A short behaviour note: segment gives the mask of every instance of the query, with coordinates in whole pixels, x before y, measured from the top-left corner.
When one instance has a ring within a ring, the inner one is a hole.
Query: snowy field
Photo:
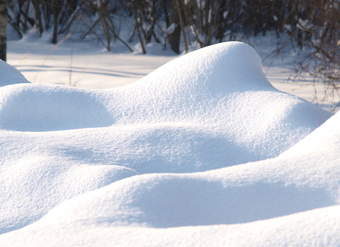
[[[19,72],[3,63],[0,66],[0,121],[0,246],[192,246],[231,246],[240,247],[305,246],[340,247],[340,128],[340,114],[327,112],[316,105],[288,93],[280,92],[270,84],[311,97],[308,91],[299,86],[292,87],[286,80],[291,70],[284,66],[268,66],[262,71],[261,59],[253,48],[241,42],[227,42],[201,49],[179,57],[159,55],[108,54],[84,45],[65,44],[52,51],[50,45],[24,41],[10,43],[9,63],[22,72],[30,83]]]

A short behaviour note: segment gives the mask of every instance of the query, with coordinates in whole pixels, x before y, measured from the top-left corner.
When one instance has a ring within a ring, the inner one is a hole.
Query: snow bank
[[[20,83],[28,83],[28,82],[25,78],[18,70],[4,62],[5,61],[0,60],[0,87],[3,86],[11,84]]]
[[[93,224],[99,222],[118,226],[132,224],[160,228],[185,226],[231,224],[236,224],[267,219],[336,204],[334,195],[323,189],[299,184],[286,184],[287,180],[278,178],[272,179],[274,172],[269,170],[266,177],[259,178],[258,174],[263,164],[255,171],[256,176],[249,178],[243,177],[235,178],[235,173],[244,173],[244,170],[231,172],[225,172],[223,178],[219,177],[222,170],[211,174],[185,175],[154,175],[136,176],[110,185],[67,201],[51,210],[41,221],[66,223],[84,220]]]
[[[107,246],[113,242],[119,246],[135,246],[137,241],[142,246],[196,246],[201,243],[217,246],[284,246],[289,243],[293,246],[323,246],[339,244],[338,229],[339,177],[338,154],[325,151],[339,149],[338,113],[322,125],[330,115],[305,101],[272,88],[262,72],[260,59],[252,48],[240,42],[227,42],[202,49],[174,60],[133,84],[123,87],[105,91],[85,90],[40,85],[16,85],[0,88],[0,219],[0,246],[18,246],[28,242],[32,245],[63,246]],[[330,145],[323,137],[330,129],[333,137]],[[299,154],[315,142],[315,151]],[[323,143],[325,149],[317,150],[317,143]],[[321,233],[327,234],[323,239]]]
[[[0,126],[5,129],[24,131],[38,131],[59,130],[83,128],[100,127],[112,124],[111,116],[101,102],[96,99],[96,96],[89,93],[85,93],[79,90],[69,88],[40,86],[26,85],[14,85],[4,89],[0,96],[0,102],[2,102],[2,106],[0,109]]]
[[[201,225],[235,224],[268,219],[314,209],[337,205],[340,201],[340,169],[338,165],[339,153],[332,151],[340,146],[340,131],[334,127],[339,126],[340,114],[336,114],[323,125],[294,147],[277,158],[199,173],[191,174],[153,174],[131,177],[96,190],[81,195],[65,202],[54,208],[41,220],[40,224],[50,222],[63,224],[86,220],[90,224],[109,224],[113,226],[123,226],[131,224],[159,228]],[[323,144],[324,149],[313,150],[306,156],[300,154],[300,150],[308,150],[309,145],[315,142]],[[333,141],[327,144],[322,142],[328,137],[318,134],[325,133],[333,136]],[[324,152],[328,148],[331,152]]]
[[[338,246],[340,241],[339,230],[340,210],[340,206],[335,206],[310,211],[292,215],[263,221],[257,221],[252,223],[232,225],[217,225],[194,227],[166,228],[161,229],[130,226],[131,227],[113,227],[103,224],[92,225],[79,222],[73,224],[57,225],[51,225],[34,229],[24,229],[20,231],[20,239],[15,231],[0,238],[0,242],[9,244],[6,246],[16,247],[27,246],[27,242],[32,246],[92,246],[111,247],[113,242],[115,246],[143,246],[147,247],[160,246],[177,246],[181,247],[194,246],[211,246],[222,247],[226,246],[235,247],[270,247],[274,246],[281,247],[311,247]]]
[[[286,156],[290,155],[291,156],[297,155],[300,156],[305,156],[312,155],[317,152],[322,153],[326,153],[329,155],[334,155],[336,158],[339,149],[340,141],[340,133],[339,129],[340,119],[340,114],[337,113],[329,119],[322,125],[301,141],[295,145],[283,154]]]
[[[340,242],[339,235],[339,221],[340,183],[339,152],[326,152],[322,150],[315,150],[307,156],[299,154],[298,148],[305,144],[307,149],[309,144],[306,140],[311,139],[317,140],[316,134],[333,130],[334,142],[328,145],[331,151],[337,145],[339,149],[339,130],[335,132],[335,126],[339,126],[339,114],[336,114],[308,137],[277,158],[225,168],[193,174],[148,174],[129,177],[92,191],[84,193],[56,206],[41,219],[21,230],[8,233],[0,237],[0,243],[5,243],[9,246],[20,246],[29,240],[32,245],[47,244],[45,239],[48,235],[48,246],[93,246],[93,241],[99,246],[109,246],[113,241],[119,246],[134,246],[137,241],[142,246],[195,246],[199,243],[203,246],[208,243],[214,246],[296,246],[338,246]]]

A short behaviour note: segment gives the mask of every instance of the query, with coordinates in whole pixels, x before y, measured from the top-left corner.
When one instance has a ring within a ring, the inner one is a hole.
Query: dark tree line
[[[7,48],[6,44],[7,42],[6,35],[7,17],[6,19],[7,13],[7,0],[0,0],[0,59],[6,61],[6,52]]]
[[[51,32],[51,43],[57,43],[61,39],[71,35],[84,39],[91,37],[95,37],[110,51],[114,42],[121,42],[132,52],[131,43],[138,42],[143,53],[147,53],[147,44],[151,42],[157,42],[177,53],[189,50],[190,46],[203,47],[226,40],[233,40],[241,35],[245,37],[261,35],[265,35],[269,32],[274,33],[277,37],[288,34],[292,42],[302,49],[311,49],[310,56],[314,57],[316,71],[334,80],[339,80],[339,44],[340,4],[338,0],[123,0],[9,0],[8,5],[8,22],[20,37],[33,28],[41,35],[47,31]],[[1,3],[6,0],[0,0],[0,13],[1,11]]]

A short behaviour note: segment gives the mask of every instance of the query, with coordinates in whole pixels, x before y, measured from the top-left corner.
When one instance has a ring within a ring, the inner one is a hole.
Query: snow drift
[[[11,84],[22,83],[28,83],[28,81],[26,79],[18,70],[4,62],[5,61],[0,60],[0,87],[3,86]]]
[[[30,240],[30,245],[65,246],[94,246],[108,246],[114,242],[118,245],[135,246],[137,240],[140,246],[196,246],[198,242],[216,246],[285,246],[288,242],[292,246],[335,246],[340,244],[337,234],[339,217],[339,155],[335,152],[339,147],[340,135],[335,126],[339,124],[339,113],[324,123],[330,115],[311,104],[293,96],[274,90],[262,72],[260,59],[252,48],[240,42],[228,42],[204,48],[174,60],[131,85],[106,91],[83,90],[51,86],[27,85],[13,85],[0,88],[0,177],[2,186],[0,196],[0,246],[20,246]],[[330,129],[332,134],[330,143],[325,136]],[[318,143],[322,143],[325,149],[317,150]],[[316,222],[326,216],[328,221]],[[247,242],[241,235],[247,235]],[[302,227],[309,224],[311,228]]]

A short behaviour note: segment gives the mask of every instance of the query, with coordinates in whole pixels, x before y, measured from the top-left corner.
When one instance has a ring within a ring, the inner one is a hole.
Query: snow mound
[[[114,181],[137,174],[133,170],[123,167],[115,165],[99,164],[92,166],[74,161],[70,160],[64,160],[58,156],[53,157],[42,154],[31,154],[12,161],[5,165],[1,166],[1,174],[0,181],[1,185],[0,228],[0,234],[6,232],[20,228],[35,221],[50,210],[54,206],[63,201],[73,197],[78,194],[101,187]]]
[[[266,158],[277,155],[291,146],[327,119],[329,115],[310,104],[298,98],[279,92],[272,88],[262,72],[260,59],[252,47],[240,42],[228,42],[205,48],[174,60],[132,85],[104,92],[69,89],[62,89],[57,87],[35,86],[18,86],[0,91],[0,100],[1,104],[0,113],[1,119],[0,128],[8,130],[25,131],[44,131],[111,126],[169,123],[179,125],[194,125],[206,130],[210,130],[234,146],[248,154],[240,162]],[[177,141],[172,141],[173,146],[178,145]]]
[[[321,152],[328,153],[328,155],[333,155],[336,157],[339,149],[340,143],[340,133],[339,129],[340,123],[340,114],[336,113],[335,115],[330,118],[322,125],[301,141],[284,153],[285,156],[292,155],[296,155],[303,156],[312,155],[316,152]]]
[[[194,227],[166,228],[158,229],[159,228],[129,227],[111,227],[105,224],[97,225],[86,225],[81,222],[70,224],[58,225],[56,224],[42,227],[30,228],[20,230],[20,238],[18,238],[18,232],[12,232],[0,237],[0,242],[12,247],[28,246],[92,246],[111,247],[113,242],[117,246],[136,246],[136,242],[141,247],[171,246],[188,247],[188,246],[245,247],[284,247],[288,246],[293,247],[312,247],[339,246],[340,238],[339,232],[340,228],[338,223],[340,219],[340,206],[324,208],[318,209],[274,219],[243,224],[231,225],[217,225]]]
[[[333,197],[324,190],[307,186],[303,189],[295,184],[287,185],[285,180],[274,181],[268,177],[259,179],[258,177],[250,179],[235,179],[234,173],[228,173],[223,177],[214,178],[217,174],[204,174],[187,176],[179,175],[154,175],[136,176],[95,191],[86,193],[54,208],[42,221],[67,223],[71,221],[76,222],[85,220],[89,223],[103,223],[120,226],[131,224],[161,228],[185,226],[230,224],[236,224],[277,217],[336,204]],[[272,171],[269,176],[274,176]]]
[[[0,87],[3,86],[11,84],[22,83],[28,83],[28,82],[24,76],[16,69],[8,64],[1,60],[0,61]]]
[[[250,46],[239,42],[228,42],[201,49],[174,60],[133,84],[124,87],[102,91],[35,85],[13,85],[0,88],[0,234],[0,246],[41,245],[45,237],[49,239],[44,246],[94,246],[106,246],[114,242],[118,246],[135,246],[136,242],[146,246],[196,246],[200,242],[215,246],[278,246],[288,243],[297,246],[323,246],[340,244],[337,233],[338,205],[340,200],[338,152],[331,153],[326,150],[339,150],[338,113],[323,124],[331,115],[300,99],[273,89],[262,72],[260,58]],[[325,133],[333,138],[330,143],[323,137]],[[313,152],[301,151],[313,145]],[[317,143],[322,143],[325,148],[318,150]],[[327,233],[327,238],[321,238],[320,232]],[[249,236],[243,243],[242,235]],[[298,224],[299,228],[292,228],[292,224]],[[316,224],[321,219],[329,220]],[[300,230],[301,234],[294,233],[296,229]],[[309,222],[310,228],[303,228]]]
[[[57,222],[64,224],[71,222],[85,221],[91,224],[108,224],[112,226],[123,226],[132,224],[157,228],[202,225],[236,224],[268,219],[339,204],[340,200],[340,168],[338,163],[340,156],[337,151],[340,147],[340,132],[338,127],[340,123],[340,113],[337,113],[324,124],[286,152],[276,158],[225,168],[193,174],[152,174],[127,178],[94,191],[85,193],[61,204],[53,209],[43,218],[41,222]],[[321,144],[322,148],[314,149],[309,146]],[[301,155],[301,150],[307,150],[305,155]],[[331,137],[330,142],[325,141]]]
[[[231,246],[286,246],[289,242],[289,246],[338,246],[340,242],[339,236],[340,168],[338,164],[340,152],[330,153],[315,149],[309,156],[300,156],[297,146],[308,148],[308,138],[317,141],[316,133],[329,132],[336,137],[327,147],[340,147],[339,130],[333,127],[339,124],[339,112],[310,135],[287,152],[276,158],[246,164],[193,174],[149,174],[129,177],[74,197],[56,206],[35,223],[20,230],[0,236],[0,243],[7,243],[11,246],[18,246],[33,238],[32,245],[43,242],[42,236],[49,236],[49,246],[73,246],[81,243],[85,246],[92,246],[94,240],[99,239],[98,246],[107,246],[114,241],[119,246],[133,246],[137,241],[143,246],[150,246],[150,241],[157,246],[172,246],[180,240],[179,246],[197,246],[197,242],[223,247],[227,243]],[[247,235],[247,241],[239,236]],[[132,242],[130,233],[134,236]]]
[[[37,131],[58,130],[101,127],[112,124],[111,116],[101,102],[96,99],[96,96],[90,93],[85,93],[80,90],[67,88],[48,86],[43,87],[39,86],[23,85],[15,85],[5,88],[0,96],[0,101],[2,105],[0,112],[0,126],[5,129],[24,131]]]
[[[129,177],[75,197],[56,206],[41,219],[28,227],[0,236],[0,243],[7,243],[11,246],[19,246],[28,241],[34,246],[44,242],[44,236],[49,236],[49,246],[73,246],[81,243],[84,246],[93,246],[93,241],[99,246],[109,246],[113,241],[118,246],[134,246],[137,241],[142,246],[197,246],[198,243],[216,246],[297,246],[336,246],[340,245],[339,229],[340,212],[339,208],[340,196],[340,180],[339,153],[325,153],[324,150],[314,151],[312,156],[299,156],[294,147],[288,152],[272,159],[215,170],[192,174],[151,174]],[[326,132],[333,129],[336,141],[328,146],[340,145],[339,130],[335,131],[334,126],[339,124],[339,113],[296,146],[308,145],[307,139],[314,138],[318,132]]]

